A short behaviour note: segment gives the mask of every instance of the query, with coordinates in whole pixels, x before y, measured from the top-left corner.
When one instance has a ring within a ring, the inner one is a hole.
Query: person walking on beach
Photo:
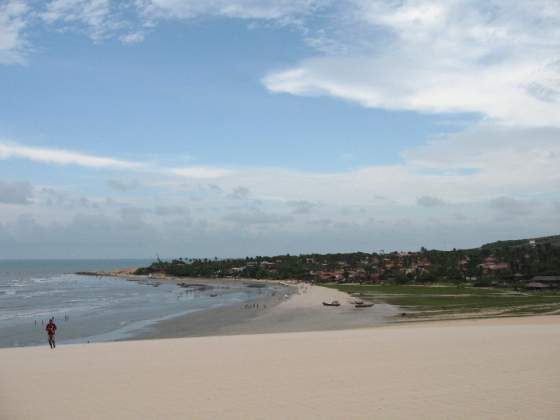
[[[56,324],[54,322],[54,318],[51,318],[48,323],[46,327],[46,329],[48,336],[48,341],[51,348],[53,350],[56,346],[55,339],[55,335],[57,328]]]

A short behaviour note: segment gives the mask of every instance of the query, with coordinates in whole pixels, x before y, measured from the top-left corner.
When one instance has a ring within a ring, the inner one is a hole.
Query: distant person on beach
[[[46,329],[48,336],[48,341],[51,348],[53,350],[56,346],[55,339],[55,335],[57,328],[56,324],[54,322],[54,318],[51,318],[48,323],[46,327]]]

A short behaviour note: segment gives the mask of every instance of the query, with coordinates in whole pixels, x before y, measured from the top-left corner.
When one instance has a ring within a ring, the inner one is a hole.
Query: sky
[[[496,240],[560,234],[560,3],[556,0],[85,0],[0,0],[0,258],[232,257],[297,253],[468,248]]]

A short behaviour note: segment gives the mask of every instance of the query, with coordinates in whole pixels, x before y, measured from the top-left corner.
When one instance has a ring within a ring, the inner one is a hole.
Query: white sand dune
[[[353,330],[209,337],[65,346],[52,351],[46,347],[0,350],[0,420],[35,419],[410,419],[560,419],[560,362],[560,317],[529,318],[415,324]]]

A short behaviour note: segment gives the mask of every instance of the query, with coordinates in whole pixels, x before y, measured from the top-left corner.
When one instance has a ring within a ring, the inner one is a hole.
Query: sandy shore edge
[[[157,323],[153,328],[135,335],[132,339],[146,339],[200,336],[269,333],[334,330],[371,327],[389,323],[399,312],[399,308],[391,305],[377,304],[371,308],[356,309],[353,304],[355,298],[343,292],[330,288],[298,282],[281,282],[285,287],[284,291],[273,296],[263,296],[249,302],[201,311]],[[322,302],[330,302],[336,299],[343,304],[339,307],[325,307]]]
[[[396,306],[380,303],[371,308],[356,309],[353,305],[356,299],[348,294],[334,289],[293,280],[283,280],[240,278],[188,278],[160,275],[156,276],[134,275],[134,268],[116,270],[109,272],[93,272],[88,275],[115,277],[130,281],[151,283],[192,284],[206,284],[210,285],[234,283],[263,284],[283,287],[273,296],[267,294],[243,303],[211,308],[157,322],[119,341],[143,339],[171,338],[222,335],[334,330],[371,327],[385,324],[392,321],[400,311]],[[325,307],[322,302],[331,302],[336,299],[343,304],[339,307]]]

